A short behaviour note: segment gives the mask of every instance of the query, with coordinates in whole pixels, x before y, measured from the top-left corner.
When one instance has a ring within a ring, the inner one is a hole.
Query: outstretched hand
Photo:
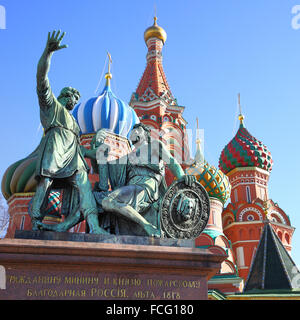
[[[61,42],[66,33],[64,32],[60,35],[61,31],[59,30],[56,34],[56,31],[53,31],[51,35],[50,31],[48,34],[48,38],[46,46],[46,49],[47,53],[51,53],[62,49],[67,48],[67,45],[60,45]]]

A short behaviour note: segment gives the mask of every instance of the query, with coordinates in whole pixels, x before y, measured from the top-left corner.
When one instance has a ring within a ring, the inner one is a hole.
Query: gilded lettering
[[[152,292],[154,291],[144,291],[138,290],[140,291],[135,291],[134,294],[134,298],[139,299],[154,299],[155,297],[154,293]]]

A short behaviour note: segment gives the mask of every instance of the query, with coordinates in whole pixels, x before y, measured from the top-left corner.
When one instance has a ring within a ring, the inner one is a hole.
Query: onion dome
[[[6,171],[3,176],[1,186],[3,196],[7,199],[15,193],[22,193],[35,192],[36,187],[38,182],[35,179],[35,171],[37,159],[37,148],[34,152],[27,157],[12,164]]]
[[[223,204],[227,201],[230,196],[231,189],[231,185],[227,176],[223,172],[219,170],[214,166],[209,164],[205,161],[201,151],[200,143],[200,139],[198,137],[197,142],[197,148],[195,156],[194,163],[185,170],[186,174],[190,175],[194,175],[199,183],[202,184],[208,193],[209,197],[218,198]]]
[[[230,196],[231,189],[231,185],[227,176],[224,174],[214,166],[210,165],[206,162],[201,164],[197,163],[186,169],[186,174],[196,176],[197,181],[202,184],[208,193],[210,197],[216,198],[220,200],[223,204],[227,201]]]
[[[240,122],[240,126],[235,136],[225,147],[221,153],[219,161],[219,167],[222,172],[226,174],[232,170],[238,167],[257,167],[265,170],[271,173],[273,162],[270,152],[264,144],[251,135],[245,127],[243,121],[244,117],[240,112],[239,118]]]
[[[150,27],[145,30],[144,35],[144,39],[147,44],[148,39],[155,37],[162,40],[164,44],[167,38],[167,35],[165,31],[162,27],[158,26],[157,21],[157,17],[154,17],[154,24]]]
[[[81,130],[81,134],[85,134],[94,133],[103,128],[107,129],[115,134],[128,137],[131,130],[134,125],[140,122],[134,110],[125,102],[115,96],[110,87],[110,80],[112,77],[109,71],[105,76],[106,78],[106,84],[102,92],[99,96],[90,98],[86,101],[79,104],[73,109],[73,115],[77,122]]]

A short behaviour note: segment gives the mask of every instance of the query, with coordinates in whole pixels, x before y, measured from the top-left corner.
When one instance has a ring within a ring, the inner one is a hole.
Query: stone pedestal
[[[68,300],[72,299],[127,300],[149,299],[154,300],[184,300],[188,299],[197,300],[207,299],[207,280],[213,276],[219,270],[221,262],[227,257],[224,250],[219,252],[189,247],[190,241],[167,239],[158,239],[138,237],[125,237],[90,235],[81,235],[81,239],[75,238],[73,233],[61,234],[50,232],[30,232],[16,233],[17,239],[4,239],[0,241],[0,299],[61,299]],[[27,239],[30,235],[36,239]]]

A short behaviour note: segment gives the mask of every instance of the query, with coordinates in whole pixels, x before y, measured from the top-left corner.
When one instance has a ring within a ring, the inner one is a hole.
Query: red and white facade
[[[185,108],[183,106],[179,106],[171,91],[165,75],[162,63],[162,55],[163,41],[157,37],[153,37],[148,39],[146,43],[148,48],[147,57],[147,64],[144,72],[136,90],[132,95],[129,105],[134,109],[140,120],[140,121],[151,128],[152,136],[157,139],[161,139],[167,146],[172,155],[177,159],[180,164],[184,164],[189,158],[189,151],[188,138],[186,130],[186,122],[182,115]],[[174,177],[168,169],[166,175],[167,184],[170,184]]]
[[[254,255],[256,251],[266,219],[270,221],[273,228],[276,233],[289,253],[291,252],[291,242],[294,229],[291,225],[289,218],[279,205],[269,198],[268,183],[270,173],[265,170],[255,167],[240,167],[230,171],[227,175],[232,186],[231,201],[224,210],[222,214],[223,227],[224,233],[231,242],[234,254],[236,258],[239,274],[246,281]]]

